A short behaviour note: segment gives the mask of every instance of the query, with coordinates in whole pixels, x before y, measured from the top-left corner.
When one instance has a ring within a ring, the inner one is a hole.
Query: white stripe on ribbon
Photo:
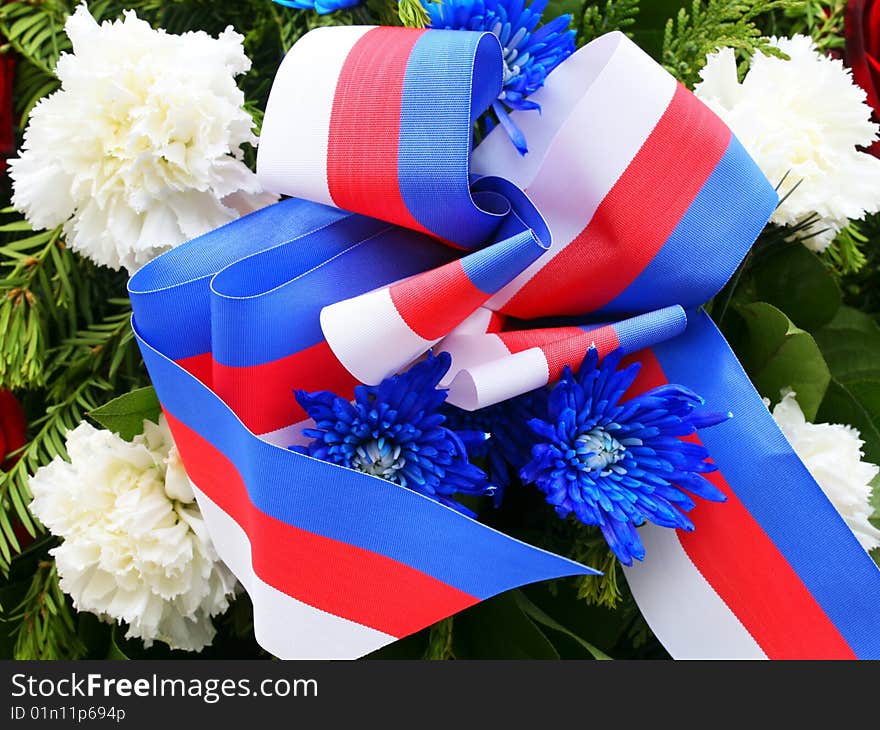
[[[283,659],[350,659],[360,657],[397,640],[395,637],[308,605],[274,588],[260,578],[253,570],[250,542],[246,534],[234,520],[193,484],[193,489],[218,554],[246,589],[253,602],[255,635],[259,644],[273,655]],[[297,566],[291,565],[288,570],[296,571]]]
[[[453,330],[448,336],[485,334],[491,324],[492,318],[494,314],[492,310],[482,307],[479,307]]]
[[[674,659],[767,659],[766,655],[727,604],[723,601],[689,558],[682,545],[675,530],[649,524],[638,531],[647,553],[645,561],[623,571],[641,612],[654,633]],[[670,598],[671,591],[675,596],[674,600]]]
[[[326,339],[334,354],[343,366],[360,382],[375,385],[410,364],[439,340],[426,340],[414,332],[404,320],[392,301],[389,288],[384,287],[353,298],[344,300],[324,307],[320,314],[320,324]]]
[[[449,353],[451,357],[451,367],[440,383],[441,388],[447,387],[459,371],[468,369],[503,358],[509,357],[510,352],[500,337],[493,333],[457,334],[457,330],[439,342],[437,350]]]
[[[306,437],[302,434],[303,429],[314,427],[315,423],[314,420],[309,418],[267,433],[257,434],[261,440],[271,444],[285,448],[296,445],[306,445],[312,440]]]
[[[540,348],[536,347],[457,371],[448,388],[448,402],[462,409],[472,411],[497,403],[544,386],[549,382],[549,367],[545,356]]]
[[[613,33],[596,40],[574,54],[552,73],[547,84],[529,99],[542,104],[542,114],[533,111],[513,112],[512,117],[526,135],[531,150],[524,160],[515,153],[501,126],[491,132],[474,152],[472,170],[479,174],[500,176],[520,184],[544,216],[552,233],[552,244],[549,250],[488,301],[486,307],[501,308],[542,268],[584,230],[601,203],[630,164],[660,120],[673,98],[677,85],[676,80],[623,34]]]
[[[327,161],[331,115],[337,84],[345,61],[354,45],[373,26],[335,26],[316,29],[302,37],[287,53],[274,80],[261,131],[257,159],[257,175],[264,189],[334,206],[328,186]]]

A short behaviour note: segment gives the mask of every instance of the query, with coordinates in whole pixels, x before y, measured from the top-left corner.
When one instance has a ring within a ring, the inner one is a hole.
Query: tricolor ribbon
[[[357,382],[373,384],[406,367],[430,348],[451,352],[450,401],[471,410],[550,383],[592,343],[603,354],[620,347],[642,361],[639,389],[674,381],[701,393],[712,410],[733,411],[736,417],[700,434],[720,470],[708,477],[729,497],[726,504],[701,504],[692,512],[695,533],[644,527],[647,560],[626,572],[632,591],[654,631],[674,657],[880,657],[880,573],[790,448],[718,330],[698,307],[723,288],[778,203],[775,192],[723,122],[619,32],[597,39],[561,64],[534,98],[543,112],[513,112],[531,150],[523,159],[498,129],[472,151],[472,123],[500,92],[503,65],[500,46],[490,33],[337,26],[311,31],[292,48],[279,69],[266,110],[257,170],[265,188],[293,197],[180,246],[145,267],[130,279],[134,330],[218,551],[254,600],[256,639],[275,655],[292,658],[357,657],[500,592],[535,581],[593,572],[586,567],[522,543],[401,486],[291,452],[306,421],[292,391],[325,389],[351,397]],[[565,315],[565,325],[521,322]]]

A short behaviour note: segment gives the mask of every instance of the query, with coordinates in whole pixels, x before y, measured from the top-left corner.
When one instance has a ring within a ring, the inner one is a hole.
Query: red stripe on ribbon
[[[694,532],[676,531],[679,541],[695,567],[771,659],[856,659],[855,654],[788,562],[735,494],[720,471],[705,475],[729,500],[722,505],[697,500],[697,506],[688,514],[696,528]],[[667,383],[667,378],[652,350],[645,350],[626,361],[641,361],[642,368],[627,397]],[[701,443],[695,435],[685,440]]]
[[[591,345],[595,345],[602,358],[620,346],[616,332],[612,326],[603,326],[587,332],[577,327],[554,328],[550,329],[503,332],[497,335],[512,354],[539,346],[547,361],[549,373],[549,383],[559,379],[565,366],[569,364],[575,372],[579,367],[587,350]]]
[[[336,358],[326,341],[286,357],[260,365],[236,367],[213,362],[213,389],[229,406],[252,433],[263,434],[288,426],[305,418],[306,414],[296,401],[294,390],[329,390],[346,399],[352,399],[358,382]]]
[[[390,287],[389,292],[395,308],[410,329],[425,340],[438,340],[450,332],[487,301],[490,295],[477,288],[467,275],[459,261],[454,261],[443,266],[409,278]]]
[[[177,364],[196,378],[209,388],[212,388],[213,372],[213,355],[209,352],[176,360]]]
[[[398,180],[398,160],[400,133],[400,117],[406,70],[413,47],[424,32],[406,28],[383,28],[371,29],[357,41],[347,56],[337,83],[330,120],[327,161],[328,188],[336,206],[426,233],[431,233],[412,216],[401,195]]]
[[[505,316],[497,312],[492,312],[489,322],[486,328],[486,333],[497,333],[502,330],[505,320]]]
[[[666,111],[633,160],[601,203],[585,229],[541,269],[504,307],[506,313],[527,319],[548,311],[550,301],[555,314],[582,314],[596,310],[610,302],[630,285],[661,249],[721,160],[730,143],[731,133],[721,120],[683,86],[679,85]],[[566,286],[573,272],[577,272],[578,281],[590,281],[590,286]]]
[[[211,500],[241,526],[251,542],[251,560],[255,573],[265,582],[288,595],[321,610],[397,637],[403,637],[476,603],[476,598],[391,558],[291,526],[258,510],[251,501],[241,475],[231,461],[196,432],[166,412],[166,416],[190,478]],[[328,571],[333,574],[333,580],[327,580]]]

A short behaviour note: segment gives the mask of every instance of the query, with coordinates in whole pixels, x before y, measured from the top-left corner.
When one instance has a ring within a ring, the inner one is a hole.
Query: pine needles
[[[584,10],[578,34],[578,45],[583,45],[606,33],[618,30],[622,31],[634,25],[639,11],[639,0],[607,0],[600,9],[600,4],[589,4]]]
[[[675,18],[668,21],[665,31],[662,55],[663,64],[673,75],[687,85],[692,86],[699,78],[699,72],[705,63],[706,56],[721,47],[732,47],[748,57],[759,51],[769,55],[784,56],[762,34],[756,23],[758,17],[776,10],[788,10],[803,6],[799,0],[694,0],[689,11],[683,7]]]
[[[52,75],[58,58],[62,52],[70,48],[70,43],[63,31],[65,21],[70,9],[66,3],[59,0],[45,0],[39,3],[22,0],[14,0],[0,7],[0,31],[16,52],[45,74]]]
[[[790,32],[798,32],[811,36],[819,49],[825,52],[844,47],[845,43],[844,29],[848,0],[805,0],[796,13],[789,13],[795,18]]]
[[[398,12],[399,18],[403,26],[413,28],[424,28],[430,23],[430,17],[420,0],[399,0],[398,7]]]
[[[22,219],[0,226],[0,233],[20,233],[24,235],[0,247],[0,331],[4,335],[0,341],[0,387],[18,389],[42,385],[43,379],[43,368],[50,318],[56,321],[65,315],[67,297],[74,298],[72,278],[69,273],[73,266],[66,258],[59,230],[35,232]],[[66,270],[66,273],[57,277],[54,270]],[[11,208],[2,213],[12,213]]]
[[[130,309],[127,299],[106,299],[107,292],[124,291],[124,275],[99,268],[68,250],[60,230],[34,232],[23,219],[15,219],[0,226],[0,235],[7,239],[0,247],[0,373],[0,387],[28,392],[25,401],[30,419],[30,440],[20,452],[18,461],[6,472],[0,471],[0,572],[6,572],[19,546],[12,524],[18,520],[32,536],[39,531],[27,509],[30,497],[28,475],[57,456],[65,456],[64,435],[86,417],[86,413],[117,392],[147,381],[129,327]],[[12,216],[12,209],[4,209],[0,215]]]
[[[616,608],[622,596],[618,581],[619,562],[598,529],[594,527],[587,527],[572,521],[573,536],[571,557],[577,561],[601,571],[603,575],[588,575],[578,578],[577,596],[589,605],[602,606],[611,609]]]
[[[54,561],[44,561],[39,563],[28,590],[20,604],[4,619],[15,626],[12,633],[14,641],[13,657],[19,660],[55,660],[76,659],[85,655],[86,649],[77,633],[76,620],[64,594],[61,590]]]
[[[31,438],[21,452],[17,463],[7,472],[0,472],[0,570],[6,572],[13,554],[19,547],[12,529],[11,519],[14,515],[33,536],[38,530],[26,507],[31,498],[28,482],[29,475],[55,458],[66,456],[65,434],[86,418],[87,413],[116,395],[148,382],[129,324],[131,314],[128,299],[112,299],[108,304],[113,308],[101,320],[82,328],[47,353],[46,386],[39,395],[46,404],[45,413],[31,422]]]
[[[864,252],[865,247],[870,244],[868,237],[863,234],[858,222],[851,222],[846,228],[842,229],[833,242],[823,253],[824,260],[839,276],[843,276],[857,273],[863,269],[868,261]]]

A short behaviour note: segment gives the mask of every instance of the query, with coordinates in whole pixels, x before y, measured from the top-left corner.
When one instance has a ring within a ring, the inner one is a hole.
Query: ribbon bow
[[[595,571],[524,544],[403,487],[289,451],[302,438],[303,416],[292,391],[326,389],[351,398],[357,383],[376,384],[434,347],[451,353],[450,401],[466,409],[478,408],[545,385],[595,343],[602,355],[619,347],[643,361],[640,388],[676,381],[703,395],[712,409],[733,410],[737,417],[700,435],[720,470],[712,479],[729,501],[694,510],[695,533],[643,528],[649,559],[626,574],[647,621],[674,656],[880,657],[880,619],[874,605],[880,574],[785,441],[719,332],[698,307],[718,292],[740,263],[777,204],[775,192],[723,122],[625,37],[614,32],[586,46],[559,66],[534,98],[543,111],[513,113],[532,150],[523,159],[497,129],[472,151],[472,123],[500,93],[503,65],[500,46],[491,33],[336,26],[311,31],[292,48],[279,69],[266,110],[257,170],[266,189],[294,196],[183,245],[142,268],[130,281],[134,330],[218,551],[253,598],[257,640],[278,657],[357,657],[502,591],[540,580]],[[565,326],[538,326],[534,319],[572,316]]]

